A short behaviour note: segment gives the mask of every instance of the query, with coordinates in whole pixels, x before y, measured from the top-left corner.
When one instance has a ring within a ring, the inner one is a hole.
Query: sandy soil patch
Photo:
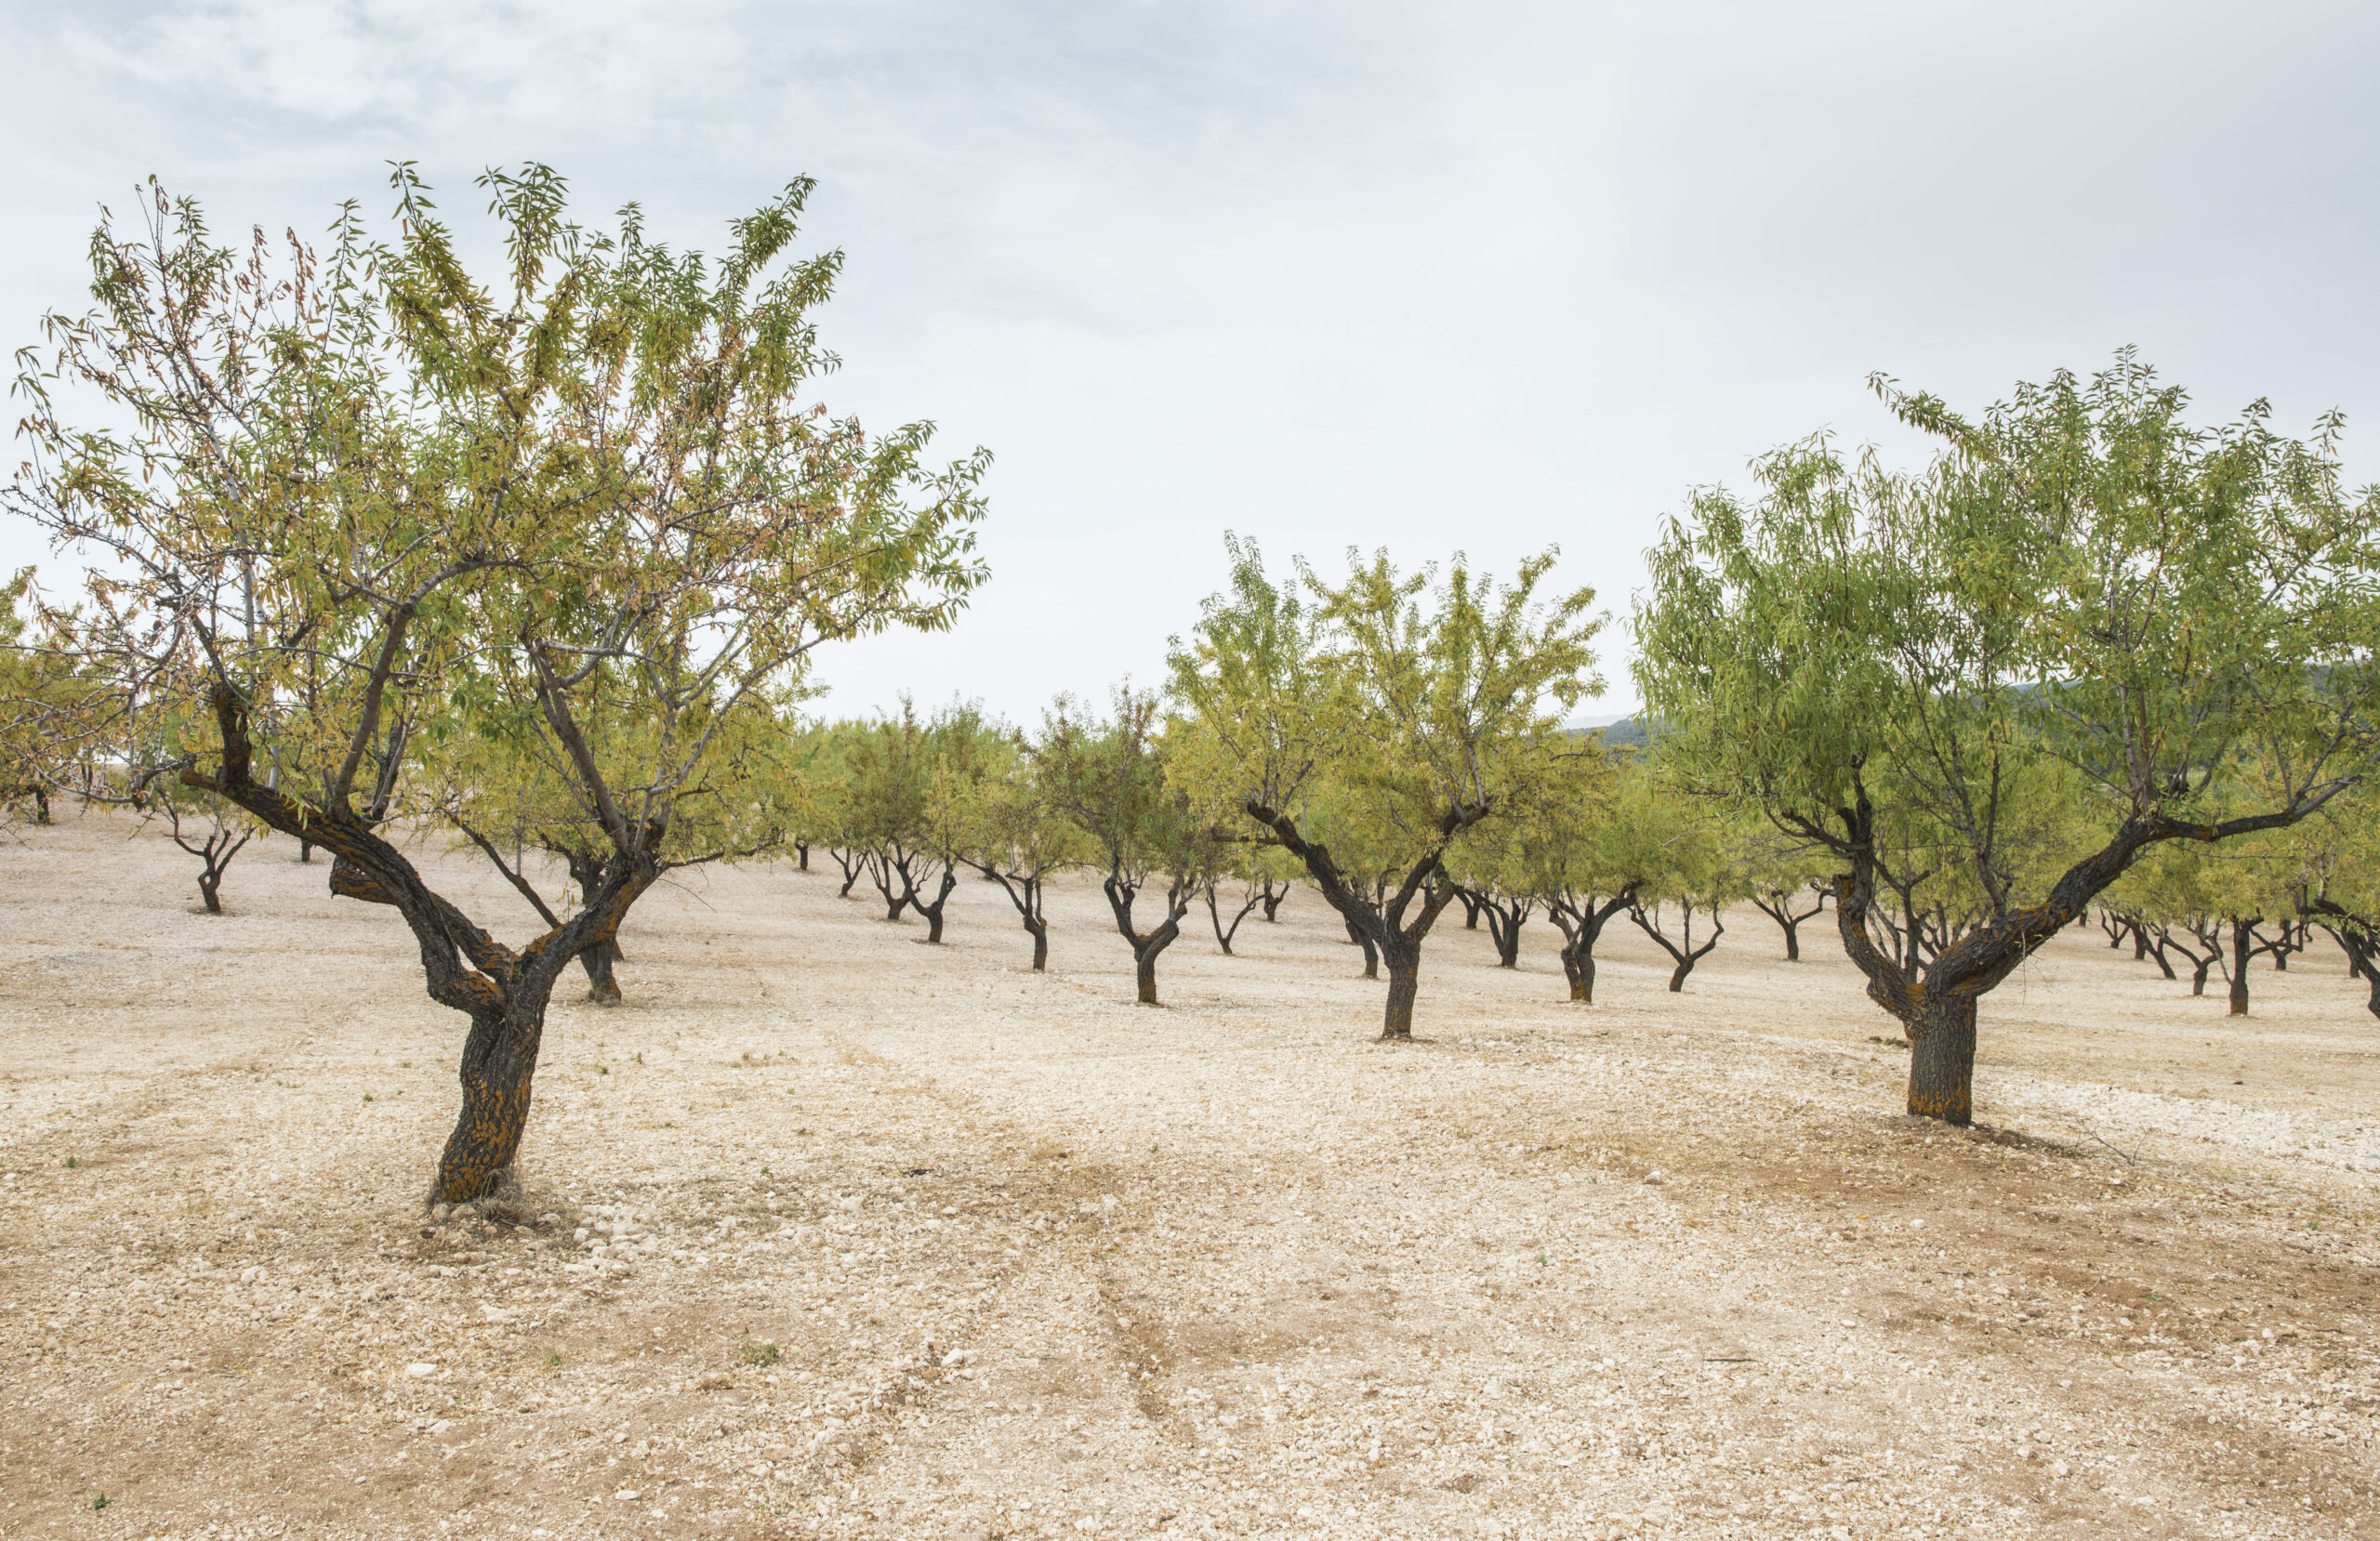
[[[452,1114],[459,1019],[429,1003],[395,917],[337,899],[283,840],[244,853],[209,918],[178,850],[99,814],[23,832],[0,900],[0,1537],[1633,1536],[2339,1536],[2370,1533],[2375,1506],[2374,1183],[2380,1183],[2380,1031],[2328,946],[2255,981],[2244,1021],[2076,929],[1987,1004],[1977,1130],[1958,1134],[1897,1117],[1905,1055],[1822,929],[1785,966],[1773,925],[1747,910],[1679,996],[1650,943],[1615,927],[1594,1008],[1570,1007],[1541,921],[1511,972],[1456,915],[1429,943],[1414,1046],[1375,1044],[1380,992],[1310,891],[1241,931],[1236,958],[1193,932],[1165,957],[1162,1010],[1132,1007],[1130,957],[1088,887],[1058,893],[1048,976],[996,889],[963,887],[942,948],[788,866],[697,873],[647,899],[624,932],[623,1007],[557,1006],[523,1164],[527,1225],[424,1217],[418,1200]],[[521,903],[458,858],[440,878],[490,917]]]

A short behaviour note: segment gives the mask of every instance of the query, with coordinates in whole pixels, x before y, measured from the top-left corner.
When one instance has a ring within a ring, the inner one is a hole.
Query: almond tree
[[[1240,810],[1260,840],[1295,855],[1324,897],[1378,955],[1389,973],[1382,1038],[1409,1039],[1423,940],[1455,893],[1449,860],[1481,823],[1501,814],[1546,768],[1536,745],[1557,733],[1559,710],[1601,687],[1593,675],[1593,590],[1580,588],[1543,604],[1537,596],[1556,558],[1553,550],[1525,560],[1509,586],[1477,575],[1459,555],[1446,569],[1399,573],[1383,551],[1366,562],[1353,553],[1347,580],[1333,586],[1300,564],[1298,585],[1284,592],[1266,576],[1256,547],[1231,542],[1232,591],[1208,599],[1189,644],[1175,640],[1170,656],[1179,779],[1202,801]],[[1395,838],[1394,879],[1379,891],[1343,863],[1302,811],[1309,790],[1325,783]]]
[[[2326,810],[2324,819],[2300,826],[2300,913],[2333,937],[2347,956],[2349,975],[2369,986],[2367,1007],[2375,1018],[2380,1018],[2380,840],[2376,840],[2373,790],[2367,785],[2349,805]]]
[[[1970,1121],[1978,1001],[2152,849],[2168,840],[2222,841],[2301,822],[2370,774],[2380,736],[2373,658],[2375,498],[2342,489],[2334,415],[2305,442],[2275,434],[2262,402],[2221,430],[2188,424],[2185,398],[2127,355],[2090,381],[2061,373],[1973,418],[1879,378],[1875,387],[1898,418],[1942,446],[1924,471],[1889,471],[1873,452],[1849,460],[1820,436],[1756,463],[1757,497],[1706,490],[1651,552],[1652,584],[1636,614],[1637,676],[1669,756],[1691,786],[1752,809],[1832,856],[1838,931],[1873,1001],[1902,1022],[1912,1043],[1907,1111],[1960,1125]],[[1932,929],[1906,958],[1889,956],[1870,927],[1884,899]],[[2069,787],[2056,862],[2027,849],[2036,807]],[[1888,837],[1895,823],[1926,833],[1897,851]]]
[[[1032,942],[1032,970],[1045,971],[1049,950],[1045,884],[1051,874],[1085,863],[1091,853],[1086,835],[1053,803],[1039,777],[1036,761],[1017,734],[987,734],[981,754],[982,773],[969,784],[945,776],[940,791],[956,805],[947,815],[961,832],[958,860],[1003,889]]]
[[[1686,806],[1652,773],[1642,770],[1631,776],[1620,800],[1619,817],[1628,823],[1641,855],[1629,910],[1630,920],[1670,956],[1673,965],[1667,990],[1679,994],[1696,966],[1715,948],[1725,932],[1723,914],[1727,905],[1745,896],[1746,883],[1722,832],[1707,810]],[[1702,942],[1696,942],[1696,915],[1706,917]]]
[[[1799,927],[1822,915],[1829,889],[1823,852],[1806,842],[1784,836],[1762,821],[1733,831],[1733,857],[1743,876],[1745,889],[1752,904],[1778,925],[1784,937],[1786,962],[1800,962]]]
[[[1220,862],[1220,849],[1206,820],[1179,789],[1168,784],[1154,693],[1132,691],[1128,684],[1116,691],[1107,720],[1093,718],[1070,698],[1061,696],[1045,717],[1042,731],[1032,745],[1035,774],[1050,807],[1072,822],[1093,849],[1117,929],[1133,951],[1139,1004],[1159,1005],[1156,969],[1161,955],[1180,935],[1181,923]],[[1144,893],[1163,896],[1154,924],[1144,929],[1135,908]]]
[[[447,783],[428,800],[428,809],[493,864],[549,929],[564,924],[559,911],[600,889],[605,866],[615,854],[602,824],[573,798],[570,769],[533,737],[479,738],[474,735],[451,746],[435,763]],[[760,856],[780,850],[807,802],[795,762],[797,735],[765,702],[751,699],[718,725],[712,765],[697,796],[681,796],[654,855],[663,871]],[[587,744],[608,776],[627,775],[652,754],[651,725],[633,712],[633,691],[580,714]],[[615,923],[591,938],[577,956],[589,981],[588,1002],[611,1006],[622,1000],[615,966],[624,959]],[[564,890],[549,904],[525,861],[531,851],[562,864]]]
[[[181,782],[333,854],[332,891],[394,909],[414,936],[430,997],[464,1016],[460,1115],[438,1165],[433,1198],[473,1200],[506,1181],[528,1115],[546,1010],[558,976],[661,876],[671,827],[718,786],[724,726],[749,705],[787,703],[821,642],[896,625],[943,627],[983,575],[971,551],[983,456],[929,473],[924,425],[874,437],[803,400],[833,358],[818,348],[809,312],[827,296],[839,256],[787,260],[808,181],[730,226],[730,247],[716,262],[651,242],[633,206],[603,232],[570,221],[562,178],[542,165],[482,177],[505,263],[483,282],[409,165],[397,169],[394,230],[376,240],[352,204],[339,217],[328,257],[258,235],[245,252],[216,243],[195,204],[155,191],[134,233],[104,221],[91,243],[96,310],[46,319],[46,353],[22,355],[30,459],[7,502],[59,544],[93,552],[87,614],[44,645],[105,677],[173,691],[195,727],[177,760]],[[411,786],[443,787],[442,757],[475,738],[531,745],[609,847],[600,876],[575,914],[518,947],[500,942],[413,865],[382,821]]]
[[[1534,892],[1564,939],[1560,954],[1571,1002],[1592,1006],[1597,971],[1594,950],[1608,922],[1630,910],[1660,864],[1659,832],[1632,814],[1633,805],[1622,798],[1622,774],[1633,783],[1643,774],[1629,768],[1630,755],[1613,752],[1599,737],[1562,746],[1558,773],[1540,779],[1532,796],[1515,811],[1515,830],[1508,836],[1520,861],[1515,881]]]

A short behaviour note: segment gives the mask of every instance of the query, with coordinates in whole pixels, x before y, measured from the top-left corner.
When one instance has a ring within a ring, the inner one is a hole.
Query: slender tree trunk
[[[912,891],[907,898],[907,903],[928,920],[928,935],[922,940],[928,944],[939,944],[942,939],[946,901],[957,885],[953,868],[946,862],[943,866],[936,896],[930,906]]]
[[[2327,917],[2319,922],[2347,955],[2349,976],[2363,978],[2370,985],[2368,1008],[2375,1018],[2380,1018],[2380,938],[2367,922],[2328,898],[2314,898],[2307,905],[2318,915]]]
[[[220,875],[211,864],[200,876],[198,881],[202,895],[203,904],[206,912],[213,915],[222,914],[218,897]]]
[[[865,854],[830,848],[830,852],[843,874],[843,878],[839,890],[839,898],[849,899],[856,883],[866,868],[867,859]]]
[[[1755,894],[1752,901],[1755,905],[1779,927],[1785,941],[1785,962],[1801,962],[1798,942],[1798,929],[1800,924],[1822,913],[1824,902],[1822,891],[1819,902],[1812,911],[1797,914],[1792,909],[1792,893],[1782,894],[1774,903]]]
[[[1282,883],[1276,890],[1270,878],[1264,880],[1262,900],[1264,922],[1276,923],[1277,910],[1290,893],[1291,884]]]
[[[1482,900],[1480,907],[1487,912],[1493,944],[1498,955],[1500,968],[1516,968],[1521,929],[1529,915],[1529,905],[1523,902],[1500,902],[1492,896]]]
[[[1631,907],[1631,919],[1672,957],[1675,966],[1668,986],[1669,993],[1682,993],[1684,983],[1700,959],[1714,949],[1724,931],[1715,905],[1712,911],[1712,931],[1708,941],[1698,949],[1692,942],[1693,905],[1684,905],[1683,945],[1672,942],[1660,929],[1658,921],[1640,907]]]
[[[609,1005],[620,1003],[622,994],[613,971],[619,955],[615,942],[600,942],[583,950],[578,957],[589,982],[587,999],[592,1003]]]
[[[888,923],[898,921],[914,898],[915,890],[905,863],[896,869],[895,863],[888,857],[879,853],[874,859],[872,880],[883,897],[888,909],[884,918]],[[900,892],[895,894],[892,882],[896,870],[900,880]]]
[[[310,864],[311,860],[311,854],[313,848],[311,842],[301,839],[299,863]]]
[[[798,871],[804,873],[810,871],[810,844],[804,840],[795,842],[798,858]]]
[[[1046,918],[1042,912],[1043,878],[1039,873],[1020,874],[1009,872],[990,862],[969,860],[965,863],[987,879],[998,883],[1020,915],[1020,923],[1033,940],[1033,971],[1045,971],[1048,953]]]
[[[1961,1127],[1971,1124],[1973,1071],[1977,1042],[1977,1000],[1972,994],[1954,993],[1942,996],[1921,996],[1911,1016],[1903,1024],[1911,1045],[1906,1111],[1911,1115],[1936,1118]]]
[[[2170,981],[2178,978],[2167,955],[2169,939],[2161,931],[2157,936],[2150,955],[2162,972],[2164,978]]]
[[[1370,936],[1351,918],[1344,920],[1349,941],[1361,948],[1365,959],[1364,979],[1377,979],[1379,975],[1379,955],[1375,944]]]
[[[1481,896],[1465,888],[1459,887],[1453,891],[1465,910],[1465,929],[1475,929],[1478,926],[1484,902]]]
[[[1226,931],[1220,918],[1219,906],[1215,885],[1210,883],[1205,886],[1203,896],[1206,906],[1210,911],[1210,923],[1222,952],[1226,955],[1233,955],[1232,938]]]
[[[2255,951],[2254,923],[2234,916],[2231,920],[2232,966],[2229,971],[2228,1016],[2247,1016],[2250,1008],[2250,989],[2248,981],[2248,966]]]
[[[2145,928],[2135,921],[2130,928],[2135,948],[2135,962],[2147,958],[2149,948]]]

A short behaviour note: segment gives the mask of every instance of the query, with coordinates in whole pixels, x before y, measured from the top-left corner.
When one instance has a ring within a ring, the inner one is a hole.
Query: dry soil
[[[514,1213],[430,1217],[419,1199],[452,1113],[459,1019],[428,1002],[399,920],[341,899],[281,840],[239,857],[221,917],[198,913],[190,861],[156,836],[95,813],[25,831],[0,853],[0,1537],[1943,1536],[2347,1537],[2374,1528],[2379,1029],[2327,944],[2254,980],[2245,1020],[2075,929],[1988,1001],[1973,1131],[1900,1117],[1905,1055],[1821,924],[1791,966],[1770,922],[1746,910],[1679,995],[1648,942],[1616,926],[1594,1007],[1570,1006],[1541,920],[1511,972],[1455,914],[1429,942],[1416,1044],[1375,1043],[1380,991],[1310,891],[1219,954],[1201,912],[1162,965],[1163,1008],[1134,1007],[1127,955],[1090,887],[1057,893],[1051,970],[1041,976],[999,891],[963,886],[945,946],[789,864],[692,873],[644,901],[624,934],[623,1006],[556,1005]],[[527,908],[479,865],[425,852],[442,886],[519,934]]]

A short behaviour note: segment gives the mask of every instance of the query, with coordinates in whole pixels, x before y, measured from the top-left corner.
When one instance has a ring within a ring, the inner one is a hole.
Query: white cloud
[[[994,583],[957,638],[874,641],[830,663],[841,706],[966,691],[1022,717],[1052,691],[1155,675],[1164,639],[1222,578],[1220,531],[1253,533],[1277,556],[1383,543],[1417,560],[1459,547],[1499,565],[1558,539],[1567,573],[1623,608],[1658,517],[1762,449],[1820,426],[1884,433],[1861,384],[1877,368],[1968,400],[2135,341],[2218,413],[2270,392],[2287,416],[2366,405],[2377,310],[2364,272],[2375,132],[2359,73],[2380,25],[2362,7],[2011,2],[2001,6],[1113,3],[691,4],[245,3],[0,12],[0,71],[19,107],[1,132],[16,240],[0,248],[0,313],[20,338],[44,306],[72,304],[89,211],[152,170],[206,201],[219,221],[319,230],[339,196],[376,201],[388,158],[418,159],[453,213],[478,207],[469,178],[489,162],[552,161],[591,213],[638,198],[673,240],[699,244],[796,173],[820,177],[810,232],[851,259],[826,332],[850,362],[829,397],[876,421],[933,416],[954,454],[979,441],[995,449]]]

